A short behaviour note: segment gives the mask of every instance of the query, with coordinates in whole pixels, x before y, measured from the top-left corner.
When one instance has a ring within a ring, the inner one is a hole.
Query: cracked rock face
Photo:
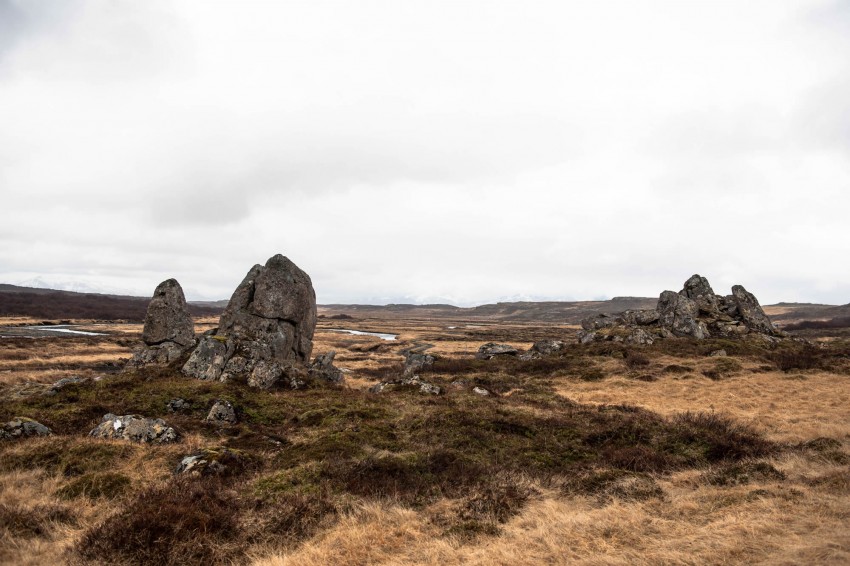
[[[685,283],[681,292],[665,291],[661,294],[655,311],[626,311],[618,315],[601,314],[582,320],[582,329],[577,337],[582,344],[597,341],[613,341],[636,344],[651,344],[656,339],[676,336],[700,339],[715,337],[733,338],[753,334],[770,337],[782,336],[764,312],[755,297],[739,285],[733,286],[731,295],[725,297],[715,294],[706,278],[694,274]]]
[[[168,279],[158,285],[148,306],[142,336],[145,346],[135,352],[128,366],[137,367],[151,364],[166,365],[175,361],[195,344],[194,325],[180,284],[174,279]]]
[[[317,319],[315,293],[309,276],[287,258],[278,254],[269,259],[264,266],[254,265],[234,292],[220,320],[219,327],[211,334],[203,337],[183,368],[183,374],[205,380],[227,381],[233,379],[247,379],[249,385],[264,388],[272,387],[282,379],[287,379],[291,382],[298,381],[298,376],[289,375],[294,365],[307,366],[313,346],[312,341]]]

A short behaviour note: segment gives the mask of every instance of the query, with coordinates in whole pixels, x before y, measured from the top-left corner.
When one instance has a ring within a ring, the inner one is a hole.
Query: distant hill
[[[613,313],[631,309],[653,309],[657,303],[657,298],[627,297],[619,297],[607,301],[549,302],[506,302],[465,308],[442,304],[422,305],[403,304],[377,305],[354,305],[336,304],[319,306],[319,313],[327,317],[344,314],[365,318],[401,318],[495,320],[509,322],[543,322],[577,324],[585,317],[599,313]]]
[[[654,297],[616,297],[607,301],[539,302],[503,302],[472,307],[461,307],[445,304],[428,304],[424,305],[402,304],[376,305],[334,304],[318,306],[319,315],[328,318],[346,315],[358,318],[457,319],[514,322],[542,322],[564,324],[579,324],[583,318],[600,313],[616,313],[631,309],[654,309],[658,299]],[[74,292],[0,284],[0,316],[26,316],[50,320],[83,319],[143,321],[150,298],[144,297]],[[841,306],[806,303],[783,303],[764,306],[768,316],[783,327],[804,323],[803,328],[811,321],[828,322],[830,327],[845,326],[850,318],[850,304]],[[194,316],[218,316],[228,304],[227,300],[214,301],[189,301],[189,308]]]
[[[98,294],[25,287],[6,284],[0,284],[0,316],[26,316],[51,320],[78,319],[143,321],[151,298],[130,296]],[[196,316],[214,316],[220,314],[222,308],[204,305],[197,305],[190,302],[189,307],[191,313]]]

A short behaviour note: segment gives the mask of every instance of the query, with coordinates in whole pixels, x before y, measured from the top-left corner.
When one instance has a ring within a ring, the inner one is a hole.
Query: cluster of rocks
[[[109,413],[102,418],[101,423],[90,432],[88,436],[96,438],[126,440],[134,442],[157,444],[171,443],[179,440],[179,435],[175,429],[167,425],[163,419],[152,419],[137,415],[127,415],[119,416]]]
[[[723,296],[715,294],[706,278],[694,274],[679,292],[667,291],[662,292],[655,310],[630,310],[616,315],[602,314],[584,319],[578,337],[581,344],[596,341],[612,341],[636,344],[651,344],[659,338],[686,337],[701,339],[712,337],[734,338],[751,334],[769,337],[779,337],[784,334],[776,328],[764,312],[755,296],[739,285],[732,286],[732,295]]]
[[[527,361],[537,359],[557,353],[565,348],[566,343],[558,340],[547,339],[535,342],[527,352],[520,353],[518,349],[510,345],[490,342],[485,344],[480,347],[475,357],[482,360],[489,360],[499,357],[516,357],[521,360]]]
[[[281,385],[292,388],[301,388],[311,379],[338,382],[344,378],[342,372],[333,366],[334,352],[321,355],[311,365],[310,360],[317,317],[315,293],[310,277],[287,258],[279,254],[269,259],[266,264],[253,266],[234,292],[219,321],[219,325],[196,339],[192,321],[181,286],[172,278],[158,286],[148,309],[143,334],[144,347],[135,353],[128,365],[130,369],[150,364],[168,365],[183,360],[182,373],[187,376],[208,381],[244,380],[252,387],[266,389]]]
[[[12,440],[31,437],[42,437],[52,435],[52,431],[47,427],[37,421],[24,417],[14,417],[12,420],[0,426],[0,440]]]

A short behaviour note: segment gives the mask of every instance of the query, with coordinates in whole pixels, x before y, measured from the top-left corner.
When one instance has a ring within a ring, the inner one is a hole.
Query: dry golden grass
[[[756,373],[745,372],[716,382],[696,372],[687,376],[661,375],[656,382],[644,382],[626,377],[621,367],[611,370],[611,377],[600,382],[560,381],[555,389],[562,395],[575,401],[583,403],[636,405],[666,415],[690,411],[717,411],[733,417],[737,420],[755,426],[773,440],[788,442],[798,442],[819,437],[850,438],[850,377],[825,372],[787,373],[775,371]],[[664,362],[675,363],[676,359],[668,358]],[[693,365],[699,368],[699,361]]]
[[[842,458],[790,448],[767,462],[785,475],[784,481],[753,475],[737,485],[712,485],[706,479],[713,470],[692,470],[653,476],[664,496],[643,498],[566,495],[549,484],[534,485],[538,494],[493,534],[465,540],[448,535],[434,518],[452,501],[442,500],[420,509],[407,508],[381,500],[359,501],[332,526],[299,544],[274,546],[260,540],[250,550],[251,561],[258,566],[472,564],[845,564],[850,561],[850,466]],[[837,453],[850,451],[850,379],[847,375],[814,370],[786,373],[764,369],[759,362],[740,358],[741,370],[716,381],[702,375],[715,359],[659,355],[637,373],[651,374],[657,381],[640,381],[621,359],[598,357],[592,361],[607,376],[600,381],[583,381],[556,371],[543,378],[562,396],[583,404],[632,404],[667,416],[687,411],[716,411],[756,428],[773,441],[794,444],[828,436],[841,444]],[[430,320],[319,320],[314,354],[337,350],[337,365],[346,371],[347,387],[362,390],[376,383],[369,373],[401,364],[402,349],[431,344],[428,352],[457,359],[470,358],[485,341],[508,343],[524,349],[542,337],[570,340],[574,327]],[[79,498],[63,501],[54,494],[74,479],[46,471],[17,469],[0,473],[0,505],[40,516],[53,507],[62,521],[46,519],[43,533],[24,537],[0,522],[0,564],[62,564],[83,533],[121,508],[122,500]],[[113,325],[106,328],[112,338],[92,343],[55,338],[34,341],[23,360],[0,359],[0,385],[8,391],[29,381],[48,382],[71,375],[96,375],[90,366],[129,356],[141,325]],[[168,483],[173,462],[210,441],[191,434],[175,447],[134,447],[109,470],[129,477],[134,486],[154,487]],[[330,332],[332,327],[399,333],[397,342]],[[4,455],[24,454],[57,439],[31,440],[4,450]],[[62,440],[70,446],[95,446],[99,441],[70,435]],[[693,369],[677,374],[662,371],[669,365],[687,366]],[[216,319],[204,319],[196,329],[201,331],[215,325]]]

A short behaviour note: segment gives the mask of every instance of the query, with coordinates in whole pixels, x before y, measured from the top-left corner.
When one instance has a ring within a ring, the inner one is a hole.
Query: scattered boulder
[[[158,285],[148,306],[142,334],[142,339],[145,345],[135,352],[127,367],[132,368],[151,364],[160,365],[167,365],[177,360],[195,345],[194,324],[180,284],[174,279],[168,279]]]
[[[405,357],[403,372],[403,375],[407,376],[430,368],[434,365],[436,358],[432,355],[414,352],[408,352]]]
[[[10,440],[35,436],[40,437],[48,436],[52,435],[52,431],[47,427],[36,421],[25,417],[15,417],[11,420],[0,427],[0,440]]]
[[[183,457],[175,470],[175,474],[185,474],[205,476],[212,475],[225,475],[246,467],[246,458],[241,452],[228,448],[207,448]]]
[[[626,311],[617,315],[603,314],[589,317],[582,321],[582,329],[578,334],[578,342],[611,341],[633,344],[651,344],[658,339],[673,337],[688,337],[699,339],[714,337],[734,338],[747,335],[772,340],[784,336],[771,322],[760,306],[756,298],[739,285],[732,287],[732,295],[723,297],[715,294],[706,278],[699,275],[694,275],[686,281],[681,292],[665,291],[660,295],[655,311]]]
[[[94,438],[117,439],[155,444],[171,443],[177,441],[179,437],[178,433],[161,419],[152,419],[137,415],[129,415],[117,416],[108,412],[102,419],[101,423],[90,432],[89,436]]]
[[[565,342],[556,340],[542,340],[534,343],[527,353],[518,356],[524,360],[532,360],[552,355],[564,349],[566,345]]]
[[[402,379],[400,383],[403,385],[413,386],[418,387],[420,392],[425,394],[438,395],[443,392],[442,388],[436,385],[427,382],[421,379],[418,375],[414,375],[414,376]]]
[[[480,347],[476,355],[476,359],[489,360],[497,356],[518,356],[518,350],[512,346],[504,344],[500,344],[489,342]]]
[[[724,349],[720,349],[718,350],[713,351],[708,355],[711,357],[726,357],[728,352]]]
[[[55,395],[62,389],[68,386],[87,382],[89,379],[77,376],[73,376],[69,377],[60,379],[53,383],[50,387],[44,394],[50,396]]]
[[[381,382],[369,388],[369,392],[377,394],[387,391],[395,389],[399,386],[411,386],[417,388],[421,394],[439,395],[443,393],[443,389],[439,386],[427,382],[423,380],[417,375],[412,375],[397,380],[386,382]]]
[[[482,396],[489,396],[490,392],[486,389],[479,387],[475,386],[472,390],[474,394]]]
[[[229,425],[236,424],[238,421],[235,409],[231,402],[224,400],[218,400],[213,405],[205,419],[205,422],[222,425]]]
[[[187,410],[191,408],[191,403],[185,399],[179,398],[169,400],[166,404],[166,408],[168,411],[173,413]]]
[[[183,368],[184,375],[204,380],[225,381],[244,378],[253,387],[269,388],[282,381],[292,383],[303,381],[299,377],[290,375],[292,367],[299,366],[306,371],[313,345],[312,340],[316,323],[316,306],[315,293],[309,276],[287,258],[279,254],[269,259],[264,266],[254,265],[236,289],[220,319],[218,328],[202,338]]]
[[[309,374],[312,378],[333,383],[338,383],[344,380],[343,372],[332,364],[336,354],[334,350],[326,353],[316,356],[313,363],[310,367]]]
[[[564,349],[566,345],[565,342],[557,340],[542,340],[534,343],[530,350],[533,353],[539,354],[542,356],[547,356],[558,352]]]

